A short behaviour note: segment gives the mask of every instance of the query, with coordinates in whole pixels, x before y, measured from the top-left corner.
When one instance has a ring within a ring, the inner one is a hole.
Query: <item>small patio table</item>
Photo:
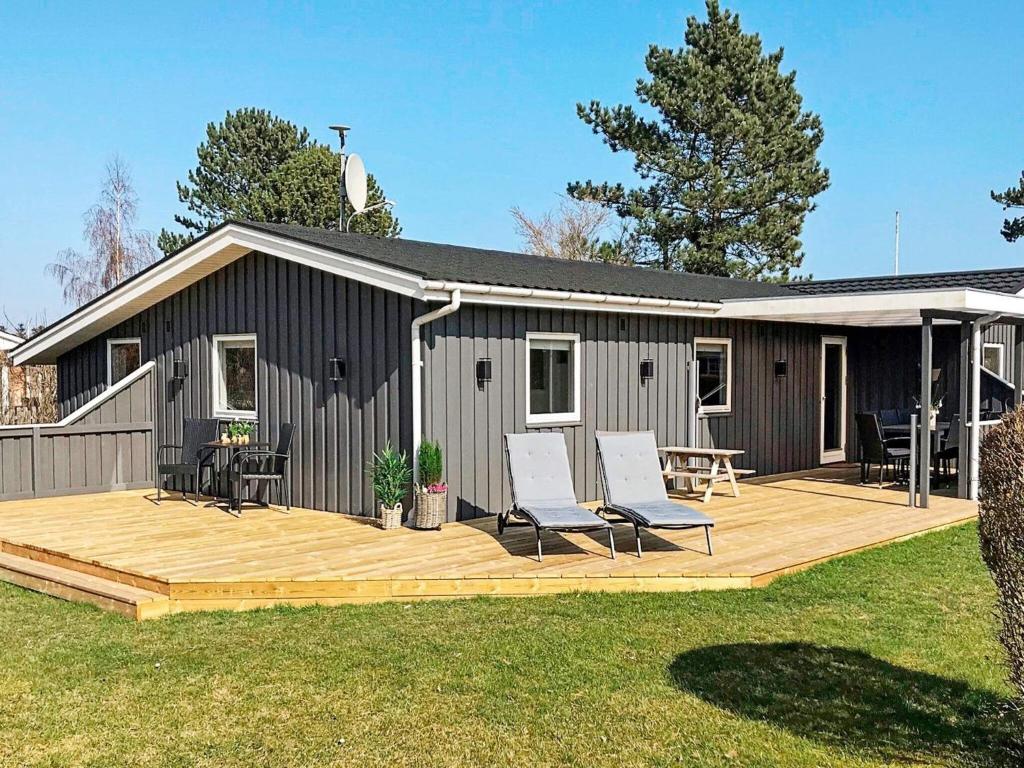
[[[222,501],[226,501],[229,510],[239,509],[234,505],[231,493],[231,485],[230,472],[228,472],[228,481],[226,490],[222,488],[220,461],[215,461],[211,480],[210,495],[214,497],[214,501],[210,502],[207,506],[216,506]],[[203,447],[219,452],[224,450],[227,454],[226,466],[229,466],[236,452],[249,449],[269,447],[269,443],[263,443],[251,442],[246,444],[224,443],[217,441],[205,443]]]
[[[754,474],[753,470],[738,470],[733,467],[733,458],[742,455],[745,451],[734,449],[704,448],[681,446],[668,446],[659,448],[664,457],[663,474],[666,479],[683,479],[686,483],[689,491],[695,493],[699,491],[698,485],[702,480],[707,484],[702,499],[705,503],[710,500],[714,484],[719,481],[728,480],[735,498],[741,496],[736,476]],[[690,459],[705,459],[711,462],[710,468],[687,466]]]

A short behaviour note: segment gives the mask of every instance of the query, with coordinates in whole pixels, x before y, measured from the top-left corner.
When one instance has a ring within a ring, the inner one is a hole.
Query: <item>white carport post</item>
[[[972,323],[971,355],[970,414],[969,449],[968,498],[975,501],[978,497],[980,434],[980,385],[981,336],[983,328],[983,317]]]
[[[921,407],[920,426],[921,434],[919,445],[919,507],[928,509],[931,477],[931,433],[930,410],[932,394],[932,334],[933,322],[931,317],[923,317],[921,323],[921,380],[920,401]]]

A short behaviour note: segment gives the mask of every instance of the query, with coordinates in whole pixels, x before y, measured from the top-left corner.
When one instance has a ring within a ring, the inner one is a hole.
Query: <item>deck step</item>
[[[69,601],[89,603],[136,620],[159,617],[169,612],[169,599],[165,595],[112,581],[104,578],[14,555],[0,552],[0,581],[5,581],[25,588]]]

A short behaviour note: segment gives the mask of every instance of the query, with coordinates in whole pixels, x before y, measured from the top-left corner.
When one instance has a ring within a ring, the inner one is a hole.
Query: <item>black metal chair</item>
[[[855,416],[861,451],[861,483],[867,483],[870,465],[874,463],[879,464],[879,487],[883,485],[886,467],[892,466],[895,474],[909,461],[911,451],[907,448],[895,446],[883,437],[881,424],[877,413],[859,413]]]
[[[290,510],[291,492],[291,474],[290,455],[295,429],[292,423],[281,424],[276,450],[248,449],[240,450],[232,457],[230,478],[237,493],[232,495],[231,507],[241,513],[243,483],[254,481],[267,483],[268,487],[267,496],[269,500],[269,485],[273,484],[276,488],[278,505],[284,500],[286,508]]]
[[[953,461],[957,461],[957,471],[959,471],[960,422],[961,418],[959,414],[955,414],[952,419],[942,449],[935,454],[934,459],[938,462],[939,472],[947,477],[952,475],[951,465]]]
[[[193,505],[198,504],[200,494],[203,469],[207,467],[213,468],[215,451],[204,444],[217,441],[220,423],[218,419],[200,419],[186,418],[183,423],[182,444],[162,444],[157,450],[157,494],[156,503],[160,504],[162,490],[167,477],[182,478],[182,498],[188,501],[184,478],[190,478],[194,481],[195,499]],[[178,450],[178,462],[164,462],[165,451]]]

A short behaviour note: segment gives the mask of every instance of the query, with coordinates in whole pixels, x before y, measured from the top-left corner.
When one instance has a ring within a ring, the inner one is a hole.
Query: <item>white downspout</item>
[[[979,318],[972,323],[971,360],[971,409],[969,439],[969,477],[968,498],[977,502],[979,494],[980,460],[980,399],[982,333],[985,326],[997,321],[1002,315],[998,314],[991,314]]]
[[[413,469],[413,484],[419,483],[419,473],[418,450],[422,441],[422,404],[423,370],[421,327],[454,312],[460,308],[462,294],[460,289],[454,289],[450,295],[450,303],[413,319],[411,326],[412,393]]]

